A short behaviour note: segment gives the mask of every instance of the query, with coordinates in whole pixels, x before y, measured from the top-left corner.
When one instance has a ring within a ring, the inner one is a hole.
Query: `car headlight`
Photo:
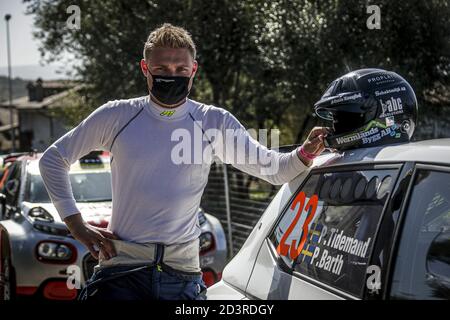
[[[53,224],[45,223],[39,223],[35,222],[34,224],[33,222],[33,227],[38,231],[54,235],[63,236],[70,236],[69,231],[66,229],[59,228],[52,225]]]
[[[70,245],[62,243],[46,241],[43,241],[37,245],[37,250],[36,248],[38,259],[41,260],[51,262],[65,262],[73,260],[74,254],[74,249]]]
[[[201,209],[199,209],[198,215],[198,219],[200,226],[206,223],[207,221],[207,219],[205,215],[203,210]]]
[[[199,238],[200,246],[200,254],[203,254],[210,250],[214,249],[214,244],[215,246],[213,234],[209,232],[204,232],[206,233],[202,233]]]
[[[32,218],[33,220],[49,222],[54,222],[54,219],[50,213],[43,208],[41,207],[34,207],[29,211],[28,216]]]

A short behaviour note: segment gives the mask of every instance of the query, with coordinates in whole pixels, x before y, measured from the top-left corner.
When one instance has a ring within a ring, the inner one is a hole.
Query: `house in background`
[[[20,98],[15,99],[11,102],[14,109],[16,122],[15,125],[17,129],[16,134],[16,151],[28,151],[35,149],[39,152],[43,151],[59,137],[66,133],[68,130],[65,126],[64,120],[54,116],[54,108],[65,108],[64,98],[72,92],[81,90],[82,85],[69,81],[45,81],[39,79],[35,82],[29,82],[27,85],[28,95]],[[1,114],[0,114],[3,125],[3,131],[0,131],[1,151],[10,151],[12,143],[11,140],[9,118],[5,119],[9,106],[9,102],[2,102],[0,105]]]

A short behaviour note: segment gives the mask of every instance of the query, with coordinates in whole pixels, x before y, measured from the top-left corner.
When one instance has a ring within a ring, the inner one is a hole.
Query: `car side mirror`
[[[19,184],[17,179],[13,179],[15,180],[9,180],[5,185],[5,189],[8,194],[12,196],[14,196],[14,195],[17,191]]]
[[[430,286],[434,288],[436,292],[439,296],[447,299],[450,298],[450,231],[443,231],[436,236],[431,243],[426,256],[426,265],[427,281]]]

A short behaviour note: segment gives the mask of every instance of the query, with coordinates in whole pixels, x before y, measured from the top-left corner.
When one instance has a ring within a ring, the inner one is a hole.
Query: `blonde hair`
[[[164,23],[162,26],[152,31],[149,35],[144,47],[143,55],[145,60],[148,61],[150,54],[154,48],[184,48],[188,49],[194,60],[196,57],[196,48],[191,36],[188,31],[181,27],[178,27],[168,23]]]

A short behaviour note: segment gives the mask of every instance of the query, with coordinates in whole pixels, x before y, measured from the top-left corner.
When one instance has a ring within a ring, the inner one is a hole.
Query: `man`
[[[282,184],[291,180],[311,165],[312,159],[323,151],[323,138],[327,131],[323,128],[314,128],[301,148],[289,153],[279,153],[268,149],[252,138],[234,116],[224,109],[205,105],[187,98],[198,67],[195,46],[187,31],[167,23],[150,33],[145,45],[141,68],[148,84],[149,95],[134,99],[110,101],[97,109],[76,127],[60,138],[45,151],[39,163],[41,174],[51,199],[73,236],[84,244],[99,262],[84,297],[102,299],[204,299],[206,288],[202,280],[199,262],[199,228],[197,212],[207,180],[211,161],[217,159],[274,184]],[[112,187],[113,203],[111,220],[107,230],[88,225],[75,205],[68,176],[69,165],[92,150],[103,150],[111,152]],[[250,150],[256,150],[259,157],[272,165],[269,169],[260,162],[250,163]],[[237,147],[228,136],[230,130],[242,144]]]

